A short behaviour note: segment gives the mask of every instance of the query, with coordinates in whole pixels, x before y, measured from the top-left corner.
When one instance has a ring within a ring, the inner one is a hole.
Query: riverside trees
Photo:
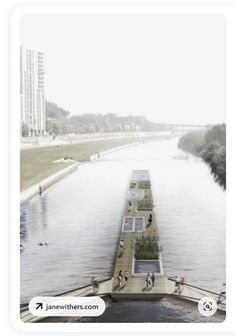
[[[124,132],[129,132],[140,131],[144,132],[159,131],[165,131],[172,130],[171,126],[165,124],[153,122],[147,119],[146,117],[138,115],[136,116],[129,115],[125,116],[119,116],[113,113],[101,114],[86,113],[75,115],[70,115],[70,112],[58,106],[54,103],[47,101],[46,104],[46,116],[47,120],[46,124],[47,132],[51,133],[50,132],[63,135],[68,133],[83,134],[87,133]]]
[[[203,158],[203,159],[210,167],[211,171],[215,179],[225,190],[226,186],[226,124],[219,124],[208,129],[204,131],[201,130],[188,133],[179,140],[178,147],[186,151],[190,152]]]

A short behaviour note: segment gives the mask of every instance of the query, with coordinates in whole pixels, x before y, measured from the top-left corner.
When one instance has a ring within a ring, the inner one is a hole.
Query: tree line
[[[225,190],[226,186],[226,124],[219,124],[208,128],[205,130],[201,130],[188,133],[181,137],[178,144],[178,147],[186,151],[194,154],[199,156],[208,164],[215,179]]]
[[[173,127],[166,124],[152,122],[145,117],[140,115],[134,116],[129,115],[127,116],[118,116],[113,113],[108,113],[104,115],[100,114],[87,113],[80,115],[70,115],[70,112],[58,106],[52,102],[46,101],[45,107],[46,117],[46,132],[50,135],[64,135],[73,133],[74,134],[99,133],[114,132],[134,132],[139,131],[143,132],[160,131],[168,131],[173,130]],[[29,130],[26,124],[22,121],[21,128],[21,135],[26,138],[29,134]]]
[[[80,133],[78,134],[91,133],[119,132],[148,131],[159,131],[170,130],[170,126],[164,124],[151,122],[145,116],[117,116],[116,114],[110,113],[104,115],[100,114],[96,114],[88,113],[80,115],[74,115],[70,116],[70,113],[62,108],[51,102],[46,102],[46,129],[48,133],[59,134]]]

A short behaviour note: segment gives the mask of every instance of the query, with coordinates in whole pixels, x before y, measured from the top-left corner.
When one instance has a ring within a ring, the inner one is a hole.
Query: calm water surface
[[[156,208],[164,268],[164,272],[169,276],[176,275],[184,276],[187,282],[212,290],[220,291],[225,280],[225,193],[214,180],[207,165],[199,158],[190,155],[188,160],[175,159],[171,156],[184,154],[177,146],[177,139],[143,144],[110,153],[93,162],[81,165],[78,170],[54,185],[40,197],[36,197],[21,206],[21,242],[24,248],[21,258],[21,303],[28,302],[33,296],[52,295],[85,285],[90,281],[91,276],[103,279],[111,276],[113,269],[122,218],[122,214],[129,179],[132,169],[148,169],[150,173]],[[40,242],[48,244],[40,246]]]

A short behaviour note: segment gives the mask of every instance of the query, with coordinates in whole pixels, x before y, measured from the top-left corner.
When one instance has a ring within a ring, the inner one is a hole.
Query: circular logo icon
[[[217,309],[217,303],[215,299],[211,297],[205,297],[201,299],[198,304],[198,309],[200,313],[204,316],[212,316],[216,313]]]

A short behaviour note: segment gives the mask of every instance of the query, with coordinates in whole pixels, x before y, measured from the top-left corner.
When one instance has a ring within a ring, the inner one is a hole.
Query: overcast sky
[[[225,122],[225,25],[223,16],[201,15],[31,15],[22,17],[21,39],[23,47],[45,52],[46,98],[74,114],[93,113],[114,113],[118,115],[143,115],[156,122],[201,124]]]

